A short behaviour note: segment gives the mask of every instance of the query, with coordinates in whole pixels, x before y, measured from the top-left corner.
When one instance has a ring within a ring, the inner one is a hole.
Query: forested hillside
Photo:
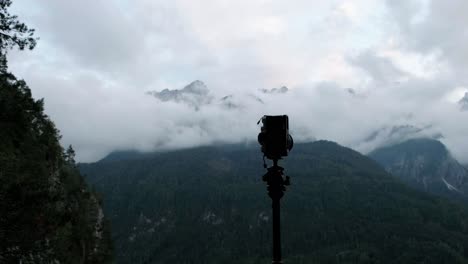
[[[105,263],[110,261],[111,253],[108,226],[104,219],[100,201],[96,194],[89,189],[76,168],[73,149],[63,150],[59,143],[59,134],[53,123],[43,112],[43,101],[31,99],[31,93],[24,81],[17,80],[11,75],[3,73],[0,77],[0,245],[0,263],[50,263],[56,260],[62,263]]]
[[[44,101],[32,99],[31,92],[25,81],[16,79],[14,75],[8,72],[6,53],[9,48],[34,48],[36,39],[32,37],[33,32],[6,11],[12,1],[0,1],[1,30],[0,41],[0,247],[0,263],[110,263],[112,259],[112,250],[109,230],[109,226],[104,217],[100,199],[86,184],[77,169],[74,158],[74,149],[70,146],[65,152],[59,142],[60,135],[54,124],[44,112]]]
[[[79,165],[80,169],[90,183],[104,195],[104,207],[112,223],[118,263],[266,263],[270,261],[271,245],[271,202],[267,194],[265,183],[261,179],[264,172],[260,151],[257,147],[235,146],[204,147],[163,153],[116,153],[97,163]],[[354,151],[331,142],[321,141],[307,144],[297,144],[283,164],[292,181],[282,201],[283,251],[286,263],[466,263],[468,259],[468,213],[466,209],[410,188],[388,174],[376,163]]]

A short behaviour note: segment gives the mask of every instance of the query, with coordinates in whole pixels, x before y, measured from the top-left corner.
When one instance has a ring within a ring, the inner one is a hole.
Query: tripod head
[[[267,174],[263,175],[262,180],[267,183],[268,188],[267,186],[268,193],[272,200],[273,199],[281,199],[284,194],[286,190],[285,186],[289,186],[290,184],[290,177],[283,174],[284,168],[279,166],[275,163],[276,164],[267,169]]]

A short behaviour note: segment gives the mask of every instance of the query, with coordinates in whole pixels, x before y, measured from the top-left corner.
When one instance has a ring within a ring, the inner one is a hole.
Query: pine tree
[[[44,99],[36,100],[32,97],[31,92],[25,81],[16,79],[14,75],[7,71],[6,56],[7,50],[16,47],[21,50],[27,47],[31,49],[36,45],[36,40],[33,36],[34,30],[19,22],[16,16],[8,14],[7,8],[12,4],[10,0],[0,0],[0,155],[0,263],[108,263],[112,261],[112,247],[109,230],[103,215],[101,203],[96,194],[88,188],[76,167],[74,151],[71,144],[65,152],[59,142],[60,137],[58,129],[44,112]]]
[[[34,37],[35,30],[29,28],[23,23],[19,21],[17,15],[11,15],[8,11],[8,9],[13,2],[10,0],[0,0],[0,67],[0,71],[5,73],[7,70],[7,60],[6,56],[9,49],[18,48],[21,50],[27,48],[32,50],[36,45],[37,43],[37,38]]]
[[[75,156],[76,156],[75,151],[72,146],[73,145],[69,145],[69,146],[65,152],[64,156],[67,163],[72,166],[75,167],[76,167]]]

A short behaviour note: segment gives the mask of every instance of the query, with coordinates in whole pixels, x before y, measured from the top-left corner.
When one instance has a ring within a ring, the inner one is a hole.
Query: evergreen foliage
[[[8,11],[8,9],[13,2],[10,0],[0,0],[0,72],[6,73],[7,69],[7,61],[6,54],[9,49],[18,48],[21,50],[26,49],[24,48],[32,49],[36,46],[37,42],[37,38],[33,36],[35,31],[34,29],[30,29],[23,23],[19,21],[16,15],[11,15]]]
[[[162,153],[139,154],[130,152],[114,154],[99,162],[91,164],[80,164],[79,168],[87,180],[103,193],[105,209],[113,225],[113,233],[118,263],[268,263],[271,259],[271,201],[268,197],[265,184],[261,179],[264,172],[260,150],[256,148],[240,146],[222,146],[218,147],[205,147]],[[408,187],[384,171],[377,163],[354,151],[330,142],[320,141],[306,144],[297,144],[287,159],[282,162],[292,182],[282,200],[282,222],[283,254],[287,263],[468,263],[468,211],[460,206]]]
[[[23,80],[17,80],[12,74],[7,72],[6,57],[7,49],[15,47],[22,49],[26,47],[33,48],[37,42],[32,36],[34,31],[18,21],[16,17],[9,14],[6,10],[12,1],[0,1],[0,55],[1,59],[0,84],[0,263],[109,263],[112,259],[109,226],[104,219],[100,201],[95,193],[88,188],[76,167],[74,159],[74,152],[71,145],[65,153],[59,142],[59,132],[52,121],[44,112],[44,100],[33,100],[29,88]]]

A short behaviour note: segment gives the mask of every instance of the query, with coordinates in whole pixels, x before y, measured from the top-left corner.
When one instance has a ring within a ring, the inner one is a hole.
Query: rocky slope
[[[412,139],[401,143],[381,148],[376,150],[368,155],[378,162],[390,173],[396,176],[415,187],[434,193],[451,196],[466,196],[468,193],[468,170],[454,159],[445,146],[439,141],[432,139]]]

